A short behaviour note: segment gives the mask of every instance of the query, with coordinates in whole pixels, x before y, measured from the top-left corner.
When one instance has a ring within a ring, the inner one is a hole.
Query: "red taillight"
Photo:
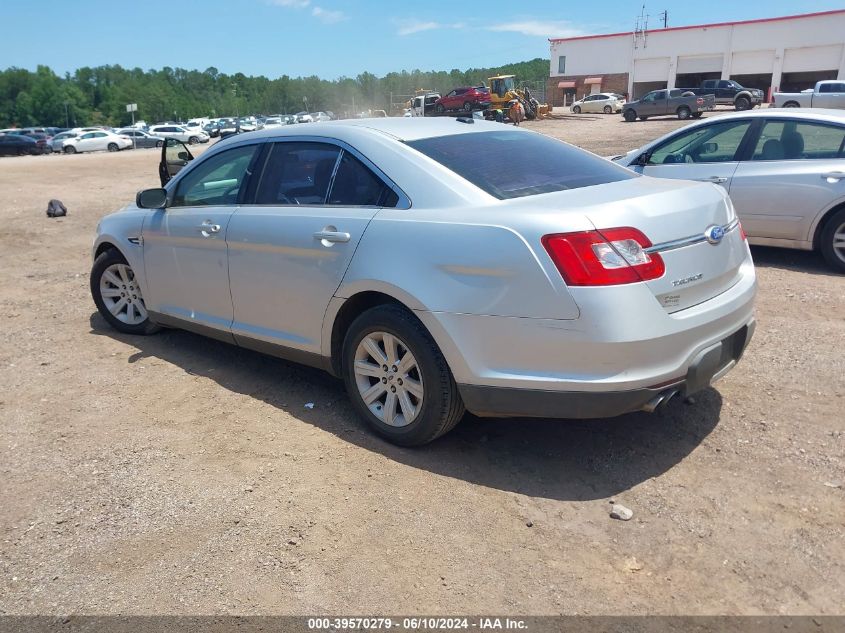
[[[659,278],[665,273],[665,265],[659,254],[644,252],[652,244],[642,232],[630,227],[624,227],[592,231],[547,235],[542,238],[543,244],[567,285],[576,286],[597,286],[633,283]]]
[[[747,241],[747,236],[740,222],[738,225],[741,237],[744,241]]]

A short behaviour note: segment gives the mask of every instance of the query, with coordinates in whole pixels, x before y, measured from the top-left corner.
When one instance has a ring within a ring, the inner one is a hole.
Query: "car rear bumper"
[[[692,394],[724,375],[738,362],[754,328],[755,276],[750,254],[740,267],[736,283],[721,293],[696,305],[669,314],[641,283],[602,288],[569,288],[581,312],[577,319],[548,319],[474,315],[418,311],[418,316],[434,337],[449,364],[469,410],[482,415],[564,417],[607,417],[645,408],[659,394]]]
[[[739,361],[753,334],[757,322],[753,320],[720,341],[707,347],[696,354],[682,380],[635,390],[591,392],[542,390],[458,384],[459,390],[466,408],[475,415],[486,417],[530,417],[587,419],[613,417],[636,411],[652,412],[663,406],[676,396],[686,397],[704,389],[714,383],[723,376]]]

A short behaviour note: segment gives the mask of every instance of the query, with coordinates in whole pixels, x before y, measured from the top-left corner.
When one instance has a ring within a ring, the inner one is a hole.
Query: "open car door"
[[[194,158],[185,144],[180,141],[170,138],[166,138],[162,148],[161,160],[159,166],[159,172],[162,188],[175,175]]]

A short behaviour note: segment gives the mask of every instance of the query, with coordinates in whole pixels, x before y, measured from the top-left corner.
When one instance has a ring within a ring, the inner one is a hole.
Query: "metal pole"
[[[69,128],[69,122],[68,107],[68,103],[66,102],[64,102],[65,111],[66,115],[66,127]]]

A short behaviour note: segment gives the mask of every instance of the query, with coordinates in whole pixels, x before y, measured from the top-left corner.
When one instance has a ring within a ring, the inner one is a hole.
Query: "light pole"
[[[69,121],[68,106],[68,102],[64,102],[64,105],[66,117],[66,127],[69,128]]]

